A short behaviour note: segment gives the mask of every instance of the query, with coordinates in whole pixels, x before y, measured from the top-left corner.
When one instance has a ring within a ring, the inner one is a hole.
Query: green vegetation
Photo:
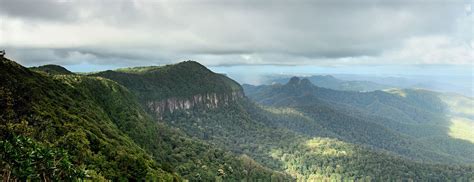
[[[0,66],[0,129],[1,164],[2,179],[19,180],[71,181],[84,179],[95,181],[111,180],[116,181],[280,181],[435,181],[474,180],[474,169],[471,161],[474,155],[474,149],[470,141],[451,137],[470,137],[464,122],[454,122],[453,132],[462,136],[448,134],[447,113],[451,116],[470,118],[469,113],[451,112],[436,93],[420,90],[400,90],[392,93],[380,91],[363,93],[337,91],[315,87],[309,80],[293,78],[288,84],[256,87],[246,86],[246,91],[251,90],[249,97],[264,105],[259,105],[247,98],[239,96],[231,101],[209,95],[230,95],[241,94],[242,88],[234,81],[222,75],[213,73],[198,63],[189,61],[169,66],[128,68],[85,75],[71,74],[56,67],[49,66],[27,69],[7,59],[2,59]],[[160,102],[166,100],[177,102],[166,105],[166,114],[157,115],[155,108],[149,106],[150,102]],[[191,99],[200,100],[199,96],[205,96],[214,103],[227,103],[212,105],[205,103],[189,105]],[[465,107],[468,102],[461,99],[451,104]]]
[[[7,59],[2,59],[0,63],[0,80],[1,84],[0,89],[0,107],[2,111],[0,118],[1,141],[7,146],[15,141],[15,137],[24,137],[31,138],[34,143],[30,150],[43,150],[44,147],[53,152],[53,156],[62,154],[53,151],[65,151],[68,155],[68,160],[73,164],[74,168],[84,171],[86,176],[92,180],[107,179],[117,180],[122,179],[140,179],[151,178],[171,180],[177,176],[168,172],[163,171],[152,158],[126,135],[118,129],[111,119],[106,115],[107,111],[94,102],[90,95],[79,90],[68,83],[63,82],[60,78],[69,76],[72,80],[82,78],[74,75],[59,75],[54,78],[33,72]],[[37,172],[49,172],[39,168],[29,170],[28,176],[44,176],[57,177],[54,172],[45,175]],[[36,160],[37,156],[26,153],[19,153],[21,160],[32,161]],[[10,176],[10,180],[23,178],[26,174],[15,176]],[[2,166],[2,171],[10,170]],[[40,165],[48,165],[42,161]],[[11,163],[5,167],[15,165]],[[11,173],[11,175],[16,175],[19,173]],[[28,152],[27,150],[19,152]]]
[[[411,180],[429,179],[434,180],[463,179],[471,179],[474,175],[472,166],[444,165],[438,165],[415,162],[403,158],[390,152],[375,150],[335,139],[323,138],[314,138],[309,135],[291,131],[268,117],[275,118],[285,118],[286,122],[290,123],[302,117],[299,113],[291,111],[280,114],[266,113],[259,110],[251,102],[243,101],[239,104],[203,112],[192,112],[186,111],[175,113],[164,120],[191,135],[236,153],[243,154],[251,157],[263,165],[275,170],[283,171],[293,176],[299,181],[314,179],[347,179],[358,180],[370,178],[384,181],[397,179],[406,180]],[[316,130],[320,135],[332,136],[336,135],[322,130]]]
[[[449,134],[451,137],[460,139],[468,141],[474,144],[474,103],[474,99],[454,94],[441,94],[440,99],[448,106],[449,118],[451,123],[449,126]]]
[[[248,96],[262,104],[275,107],[290,108],[305,117],[298,117],[291,126],[284,122],[289,120],[274,118],[270,119],[295,131],[313,136],[332,136],[326,134],[322,135],[307,128],[322,128],[333,133],[336,138],[350,143],[361,144],[376,149],[386,150],[414,160],[437,163],[473,163],[474,153],[474,144],[451,137],[453,132],[468,137],[469,131],[462,131],[459,127],[455,129],[450,120],[452,113],[449,106],[441,99],[439,94],[425,90],[395,89],[385,91],[363,92],[352,92],[331,90],[314,86],[307,79],[291,78],[290,83],[283,85],[261,86],[254,87],[247,84],[245,91],[249,90]],[[470,103],[464,99],[462,102],[455,103]]]
[[[213,93],[229,93],[235,91],[241,91],[240,85],[234,81],[222,75],[216,74],[212,72],[205,67],[194,61],[187,61],[172,65],[168,65],[160,67],[148,67],[125,69],[121,69],[114,71],[106,71],[93,74],[93,76],[99,76],[113,80],[125,86],[135,94],[140,101],[154,101],[172,97],[179,98],[188,98],[198,94]]]
[[[53,151],[53,158],[58,155],[68,154],[64,159],[71,162],[69,167],[78,171],[77,175],[64,176],[62,173],[58,176],[55,171],[46,171],[40,167],[54,160],[37,161],[38,156],[30,156],[26,150],[19,154],[18,160],[33,161],[26,172],[18,173],[17,165],[6,159],[11,156],[11,152],[2,153],[2,163],[6,164],[2,169],[4,179],[8,173],[11,179],[36,179],[45,173],[47,178],[64,180],[69,179],[86,178],[94,181],[107,179],[112,180],[131,180],[150,179],[162,181],[178,181],[183,179],[208,181],[218,179],[228,180],[237,179],[268,179],[272,178],[283,179],[289,179],[284,174],[276,173],[264,167],[254,164],[250,158],[240,156],[216,148],[199,140],[187,137],[185,134],[162,123],[156,123],[139,105],[135,96],[122,86],[105,78],[76,75],[52,74],[44,74],[33,72],[9,60],[2,59],[0,82],[5,83],[0,86],[0,104],[2,111],[1,115],[2,147],[14,146],[12,152],[16,154],[15,137],[26,138],[34,144],[31,150],[48,150]],[[31,170],[31,166],[41,166]]]
[[[312,138],[300,144],[297,151],[288,151],[276,150],[272,152],[274,158],[283,161],[287,172],[297,177],[299,181],[323,181],[321,180],[352,181],[358,180],[393,181],[397,180],[416,181],[430,180],[437,181],[446,181],[450,180],[467,181],[473,177],[473,168],[469,167],[430,165],[411,162],[383,153],[369,151],[363,148],[333,139],[325,138]]]
[[[9,181],[22,180],[20,181],[33,180],[53,181],[66,180],[71,180],[79,178],[84,178],[85,171],[78,166],[74,166],[70,161],[70,157],[66,151],[61,149],[50,148],[27,137],[21,136],[16,136],[6,140],[0,141],[0,149],[3,151],[0,156],[4,180]]]
[[[29,69],[40,72],[43,72],[47,74],[56,75],[66,75],[75,74],[71,72],[63,67],[62,67],[58,65],[42,65],[44,66],[32,67]]]
[[[449,135],[452,137],[469,141],[472,143],[474,143],[474,120],[472,120],[464,118],[453,118],[451,119],[452,125],[450,126],[450,130]]]
[[[410,157],[430,160],[437,158],[446,162],[454,160],[452,156],[443,155],[427,150],[411,142],[409,137],[382,127],[375,123],[365,121],[366,118],[352,118],[351,114],[366,116],[366,113],[352,109],[350,114],[338,115],[341,110],[327,113],[326,118],[319,118],[325,121],[317,120],[296,106],[284,109],[268,107],[261,108],[246,99],[242,99],[238,102],[217,108],[207,108],[201,109],[193,108],[177,110],[162,117],[154,118],[181,129],[187,134],[205,141],[224,149],[253,158],[262,165],[277,171],[283,171],[302,181],[315,177],[323,179],[369,179],[429,179],[438,180],[454,178],[472,178],[472,167],[452,167],[445,165],[424,164],[411,161],[389,151],[397,151]],[[120,77],[114,77],[101,72],[97,74],[121,83],[142,98],[142,105],[147,108],[148,99],[161,99],[148,94],[148,90],[137,87],[133,80],[138,79],[158,80],[158,76],[149,74],[150,70],[136,74],[130,74]],[[328,146],[338,142],[344,146],[354,148],[353,155],[343,157],[339,155],[319,155],[318,151],[325,154],[338,153],[339,150],[326,147],[321,148],[314,154],[308,151],[306,143],[315,136],[341,138],[342,140],[328,140]],[[294,106],[299,102],[294,98],[290,99],[280,92],[273,92],[262,98],[266,101],[273,99],[281,99],[276,103],[287,106]],[[148,82],[142,87],[155,88],[161,87],[168,88],[173,87],[173,82]],[[300,80],[294,80],[295,83],[288,88],[289,92],[306,92],[298,86]],[[225,90],[215,90],[210,87],[205,93],[230,94]],[[185,80],[192,80],[192,75],[188,75],[181,70],[177,70],[185,76],[179,76]],[[209,71],[199,66],[201,71],[195,69],[197,76]],[[302,81],[302,87],[312,88],[310,81]],[[315,103],[315,99],[302,98],[308,105]],[[331,166],[325,173],[318,172],[317,168],[323,168]],[[345,171],[335,170],[337,166],[344,166]],[[372,115],[371,120],[380,119]],[[384,163],[394,164],[383,166],[379,165]],[[362,147],[371,144],[376,147]],[[384,118],[385,122],[392,122],[391,120]],[[345,126],[340,130],[334,130],[341,126]],[[153,116],[155,111],[148,110]],[[344,111],[350,108],[340,107]],[[376,134],[368,134],[374,130]],[[271,89],[278,88],[275,84]],[[181,92],[177,87],[175,92]],[[363,102],[360,99],[354,102]],[[335,111],[336,108],[327,108]],[[362,144],[361,146],[349,143]],[[202,79],[207,81],[207,76]],[[348,117],[352,120],[345,121]],[[168,73],[172,76],[176,73]],[[159,77],[167,77],[165,74]],[[322,109],[320,113],[326,113]],[[200,93],[195,92],[188,95]],[[331,125],[332,120],[336,122]],[[333,93],[325,93],[329,95]]]
[[[442,101],[447,105],[450,112],[450,114],[454,115],[467,117],[472,118],[474,118],[474,109],[473,111],[474,105],[474,99],[472,98],[467,97],[455,94],[443,94],[439,96]]]
[[[138,67],[124,68],[120,68],[116,70],[115,71],[119,72],[135,74],[142,74],[147,72],[150,71],[154,70],[159,69],[162,67],[160,66],[146,66],[144,67]]]

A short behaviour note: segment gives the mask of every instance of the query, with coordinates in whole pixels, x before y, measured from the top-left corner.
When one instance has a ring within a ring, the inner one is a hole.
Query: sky
[[[404,68],[428,74],[434,70],[426,70],[434,66],[438,70],[444,66],[462,68],[464,75],[472,77],[474,65],[474,33],[473,0],[276,0],[272,1],[256,0],[0,0],[0,48],[6,50],[8,57],[26,66],[34,66],[46,64],[58,64],[74,71],[84,72],[118,68],[122,67],[169,64],[187,60],[195,60],[220,72],[229,73],[239,69],[241,73],[238,79],[243,80],[244,72],[248,71],[269,70],[269,72],[294,72],[314,67],[314,72],[332,70],[339,72],[350,71],[354,66],[360,71],[383,67],[388,72],[405,73]],[[248,82],[259,82],[255,79]]]

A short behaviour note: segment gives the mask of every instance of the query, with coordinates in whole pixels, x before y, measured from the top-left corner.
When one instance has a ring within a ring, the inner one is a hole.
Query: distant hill
[[[424,89],[441,92],[451,92],[461,94],[466,96],[473,97],[474,95],[474,88],[472,85],[472,77],[457,76],[455,75],[451,76],[447,75],[438,76],[434,75],[403,75],[395,76],[373,75],[366,75],[344,74],[338,74],[333,76],[337,77],[336,78],[344,80],[363,81],[368,81],[380,84],[384,84],[392,86],[397,88]]]
[[[313,83],[315,85],[319,87],[327,88],[336,90],[351,91],[359,91],[363,92],[379,90],[393,88],[393,86],[386,85],[368,81],[351,81],[341,80],[334,77],[330,75],[313,75],[315,76],[302,77],[306,79],[307,79]],[[280,78],[271,80],[269,83],[275,84],[276,83],[283,84],[287,83],[290,79],[292,77],[288,77],[284,78]]]
[[[310,118],[320,125],[339,135],[341,139],[352,142],[360,143],[387,150],[416,159],[423,159],[428,161],[463,162],[471,163],[474,156],[474,144],[467,141],[451,138],[449,134],[451,123],[449,116],[451,112],[446,104],[437,93],[421,90],[400,90],[394,89],[385,91],[363,92],[338,91],[319,87],[312,85],[308,79],[293,77],[286,85],[279,84],[263,86],[243,85],[246,95],[258,102],[268,106],[293,108]],[[432,141],[447,143],[451,145],[439,145]]]
[[[53,65],[49,64],[51,65],[46,65],[35,67],[28,68],[35,71],[44,72],[48,74],[66,75],[69,75],[74,74],[65,68],[58,65]]]

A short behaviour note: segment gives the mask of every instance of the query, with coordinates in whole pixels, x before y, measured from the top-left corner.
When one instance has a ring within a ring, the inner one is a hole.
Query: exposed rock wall
[[[240,99],[244,97],[244,94],[241,92],[233,92],[229,93],[224,93],[220,94],[216,93],[198,94],[188,98],[177,98],[173,97],[162,100],[156,101],[151,101],[147,102],[147,106],[158,118],[162,118],[163,114],[168,113],[172,113],[177,110],[186,110],[191,109],[195,107],[203,107],[206,109],[213,109],[225,106]]]

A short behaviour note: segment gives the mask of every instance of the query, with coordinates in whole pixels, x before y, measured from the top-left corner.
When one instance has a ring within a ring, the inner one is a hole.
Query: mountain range
[[[319,87],[327,88],[335,90],[350,91],[357,91],[364,92],[394,88],[394,86],[369,81],[361,80],[342,80],[330,75],[314,75],[310,76],[303,77],[308,80],[313,84]],[[277,83],[281,84],[285,84],[293,77],[288,77],[270,79],[268,82],[272,84],[276,84]]]
[[[294,76],[287,84],[283,85],[278,84],[257,86],[244,85],[247,96],[264,105],[280,108],[291,108],[303,113],[311,119],[311,123],[338,133],[340,139],[363,144],[376,148],[388,150],[415,159],[420,159],[433,162],[466,161],[471,161],[474,157],[472,141],[472,137],[467,136],[462,139],[454,138],[452,131],[455,120],[464,120],[466,125],[472,126],[472,112],[461,108],[472,107],[472,98],[457,96],[464,99],[464,106],[449,104],[449,101],[455,101],[454,96],[448,97],[442,94],[425,90],[393,89],[384,91],[362,92],[338,91],[315,86],[307,79],[300,79]],[[453,113],[454,109],[463,113]],[[438,143],[447,143],[450,145],[439,145]],[[315,134],[313,130],[309,132]]]
[[[187,61],[171,65],[161,66],[127,68],[87,74],[75,74],[62,67],[55,65],[26,68],[6,58],[0,58],[0,114],[2,178],[9,180],[62,180],[89,179],[93,181],[118,180],[132,181],[141,180],[168,181],[348,181],[391,181],[395,180],[434,181],[460,180],[467,181],[474,179],[474,139],[467,128],[473,124],[472,98],[438,93],[424,90],[396,89],[365,92],[341,91],[314,86],[309,79],[291,78],[288,83],[256,86],[246,85],[242,86],[224,75],[215,73],[195,61]]]
[[[460,76],[450,76],[446,75],[442,76],[418,75],[397,75],[393,76],[389,75],[353,74],[335,74],[331,75],[308,75],[300,77],[305,78],[311,81],[316,86],[335,90],[367,92],[369,91],[384,90],[396,88],[403,89],[421,89],[440,92],[449,92],[464,95],[469,97],[473,97],[474,93],[471,87],[472,78],[468,78]],[[292,76],[290,75],[268,75],[264,77],[263,84],[284,84],[288,82]]]

